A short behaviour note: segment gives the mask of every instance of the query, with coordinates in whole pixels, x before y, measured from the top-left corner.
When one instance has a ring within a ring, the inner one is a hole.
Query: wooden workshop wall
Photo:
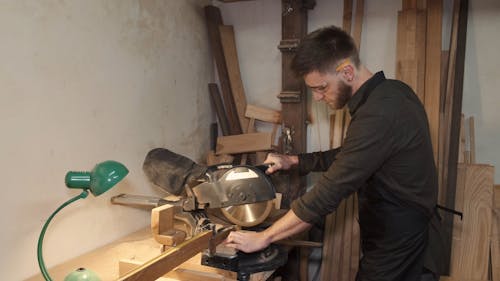
[[[131,171],[124,182],[100,197],[90,196],[67,207],[56,217],[48,229],[44,246],[45,261],[49,267],[116,239],[149,224],[150,212],[109,204],[110,197],[122,193],[164,195],[149,184],[142,172],[142,162],[147,152],[154,147],[163,146],[196,159],[203,159],[208,148],[209,122],[214,119],[209,102],[207,83],[214,79],[203,8],[210,1],[190,0],[146,1],[124,0],[68,1],[49,0],[31,1],[7,0],[0,3],[0,131],[0,166],[2,185],[0,212],[1,224],[0,247],[2,254],[0,265],[4,280],[22,280],[38,272],[36,257],[36,242],[43,224],[49,215],[62,203],[80,192],[64,187],[64,174],[70,169],[89,170],[98,162],[109,159],[121,160]]]

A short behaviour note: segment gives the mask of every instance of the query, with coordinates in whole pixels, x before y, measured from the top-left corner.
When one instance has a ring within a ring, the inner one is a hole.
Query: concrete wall
[[[145,154],[154,147],[163,146],[199,160],[208,149],[209,124],[213,117],[207,93],[207,83],[213,79],[213,70],[202,6],[209,1],[191,0],[114,0],[66,1],[52,0],[30,1],[0,1],[0,132],[0,164],[2,191],[0,212],[1,224],[0,248],[2,252],[0,263],[3,280],[20,280],[37,273],[36,252],[37,238],[46,219],[58,206],[80,192],[65,188],[64,177],[67,170],[89,170],[98,162],[109,159],[120,161],[129,168],[130,173],[123,182],[107,193],[99,197],[90,196],[67,207],[54,219],[47,232],[44,247],[46,265],[51,266],[125,235],[135,230],[149,225],[150,215],[147,211],[109,204],[110,197],[121,193],[165,195],[161,191],[148,183],[141,168]]]
[[[496,110],[500,102],[500,96],[496,92],[500,87],[500,77],[499,59],[496,53],[500,48],[500,38],[497,33],[500,28],[500,2],[495,0],[483,0],[479,1],[470,1],[464,85],[463,111],[467,116],[474,115],[476,120],[476,140],[477,162],[491,164],[500,167],[500,152],[497,148],[500,143],[500,128],[497,124],[500,117],[500,111]],[[276,47],[281,37],[281,1],[253,0],[255,1],[220,4],[225,23],[234,25],[243,81],[248,100],[256,104],[272,106],[277,109],[281,106],[276,96],[281,86],[281,78],[279,74],[281,66],[280,54]],[[401,0],[378,0],[376,1],[365,1],[365,13],[360,53],[363,63],[373,71],[384,70],[387,77],[395,78],[395,62],[397,19],[397,11],[401,9]],[[311,102],[310,109],[313,123],[308,127],[308,151],[328,149],[329,123],[329,110],[325,105]],[[343,0],[316,0],[317,6],[309,12],[309,30],[328,25],[342,26]],[[451,16],[448,11],[444,16],[443,34],[449,37]],[[451,0],[444,0],[446,9],[451,9]],[[500,168],[496,172],[496,178],[500,180]],[[444,41],[443,46],[447,48],[450,42]]]

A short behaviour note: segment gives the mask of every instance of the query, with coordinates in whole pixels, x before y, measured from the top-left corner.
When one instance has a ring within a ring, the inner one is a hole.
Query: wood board
[[[245,117],[245,112],[247,105],[246,97],[240,72],[235,36],[233,26],[227,25],[219,25],[219,31],[226,65],[232,94],[240,126],[245,133],[248,127],[249,119]]]
[[[258,133],[252,133],[229,136],[218,137],[217,142],[216,155],[225,154],[234,154],[250,152],[272,150],[272,133],[267,133],[262,132]]]
[[[492,204],[494,167],[489,165],[471,164],[458,164],[458,170],[456,200],[455,206],[458,210],[463,212],[463,221],[456,217],[453,228],[453,238],[450,274],[451,278],[459,278],[463,280],[488,280],[488,266],[490,242],[489,244],[492,221]]]

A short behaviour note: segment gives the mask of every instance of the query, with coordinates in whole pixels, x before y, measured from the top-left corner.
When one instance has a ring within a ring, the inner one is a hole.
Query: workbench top
[[[49,273],[54,280],[63,280],[67,274],[76,269],[82,267],[87,268],[97,273],[103,281],[114,280],[134,266],[134,263],[139,264],[147,261],[161,254],[161,245],[153,239],[150,228],[145,228],[130,234],[116,241],[63,263],[48,269]],[[198,254],[164,276],[156,280],[169,281],[191,281],[202,280],[206,281],[217,280],[236,280],[236,273],[210,267],[204,266],[200,264],[201,256]],[[262,272],[251,275],[251,280],[255,281],[266,280],[273,272]],[[41,273],[24,281],[44,281]]]

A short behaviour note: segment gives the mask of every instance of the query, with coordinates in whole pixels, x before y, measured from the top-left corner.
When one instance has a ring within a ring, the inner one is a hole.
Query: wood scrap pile
[[[277,127],[281,120],[281,112],[248,104],[246,98],[239,67],[234,28],[229,25],[224,25],[219,8],[208,5],[205,9],[210,44],[216,67],[221,91],[216,83],[208,84],[210,97],[218,119],[223,136],[213,136],[216,140],[207,158],[208,165],[234,161],[233,155],[237,155],[240,163],[244,164],[248,161],[247,154],[239,155],[243,153],[259,152],[253,162],[263,162],[266,151],[274,150],[274,141]],[[255,132],[255,120],[274,123],[274,128],[272,132]]]

